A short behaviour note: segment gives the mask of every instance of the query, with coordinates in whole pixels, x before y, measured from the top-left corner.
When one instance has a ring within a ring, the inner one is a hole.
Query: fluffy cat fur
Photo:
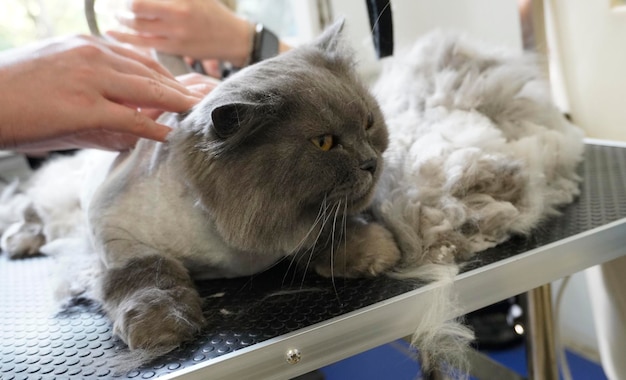
[[[193,336],[205,323],[192,279],[240,276],[259,272],[285,257],[325,276],[370,276],[386,274],[402,278],[421,278],[440,283],[441,296],[413,337],[423,359],[435,368],[444,363],[466,370],[462,352],[473,334],[449,318],[455,314],[451,286],[461,261],[516,234],[524,234],[578,194],[576,167],[583,155],[582,132],[567,122],[553,105],[533,57],[492,49],[453,34],[435,33],[420,39],[410,51],[389,60],[373,90],[376,101],[357,79],[350,54],[339,44],[340,25],[336,24],[313,43],[244,70],[222,84],[187,115],[167,115],[167,122],[176,126],[166,145],[142,140],[133,152],[117,156],[102,152],[84,152],[72,158],[52,163],[34,177],[27,192],[42,223],[46,244],[38,250],[50,254],[72,251],[96,252],[103,269],[96,274],[95,294],[113,321],[115,332],[138,354],[130,367],[166,352]],[[55,214],[49,207],[69,200],[52,200],[40,191],[48,173],[65,173],[54,165],[73,165],[77,182],[84,182],[82,200],[93,245],[84,240],[83,213]],[[324,152],[310,140],[333,135],[333,148]],[[13,227],[28,236],[27,217]],[[81,286],[67,290],[72,294],[80,292]]]

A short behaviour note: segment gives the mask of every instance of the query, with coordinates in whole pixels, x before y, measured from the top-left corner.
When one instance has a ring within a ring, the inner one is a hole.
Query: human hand
[[[187,87],[187,89],[197,94],[207,95],[210,92],[221,82],[213,77],[203,75],[196,73],[191,73],[175,77],[178,81]],[[140,111],[155,121],[164,111],[159,109],[143,109]]]
[[[214,0],[181,0],[175,1],[153,0],[132,0],[128,1],[131,17],[120,15],[117,20],[123,25],[131,29],[133,33],[127,33],[116,31],[108,31],[107,35],[119,41],[141,47],[151,47],[161,52],[191,57],[195,59],[207,59],[212,58],[228,61],[238,67],[244,66],[248,60],[252,46],[253,29],[251,24],[239,17],[218,1]]]
[[[150,58],[122,46],[86,36],[75,36],[46,40],[40,43],[0,54],[0,149],[39,150],[54,150],[76,148],[96,148],[120,150],[133,146],[139,137],[164,141],[171,128],[157,123],[144,113],[139,108],[154,108],[167,111],[181,112],[190,108],[201,99],[202,95],[189,90],[170,75],[165,68]]]

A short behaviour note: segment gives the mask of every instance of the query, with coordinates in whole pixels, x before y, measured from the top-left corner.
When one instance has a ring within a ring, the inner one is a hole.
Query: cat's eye
[[[367,117],[367,121],[366,128],[364,129],[368,130],[373,126],[374,122],[374,117],[372,113],[370,112]]]
[[[310,140],[315,146],[323,151],[329,151],[334,145],[334,138],[331,134],[326,134],[313,138]]]

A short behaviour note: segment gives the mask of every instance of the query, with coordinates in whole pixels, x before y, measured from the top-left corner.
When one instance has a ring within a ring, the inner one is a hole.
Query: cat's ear
[[[335,52],[340,45],[341,37],[345,22],[345,18],[341,18],[329,27],[325,29],[323,33],[315,40],[314,39],[314,44],[322,50],[328,52]]]
[[[255,105],[250,103],[227,103],[229,104],[219,105],[212,110],[211,115],[213,130],[218,137],[222,139],[226,139],[232,136],[246,124],[249,119]]]

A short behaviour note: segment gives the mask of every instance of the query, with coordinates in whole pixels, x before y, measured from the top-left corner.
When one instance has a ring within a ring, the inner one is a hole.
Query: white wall
[[[562,71],[571,114],[574,122],[584,128],[589,137],[621,140],[626,142],[626,76],[624,72],[626,67],[626,12],[611,7],[611,0],[545,0],[552,9],[554,28],[559,46],[553,48],[559,49]]]
[[[391,2],[393,17],[395,51],[400,51],[410,45],[420,36],[434,29],[450,29],[462,31],[475,38],[497,45],[522,50],[521,28],[517,8],[517,0],[394,0]],[[365,74],[375,75],[378,67],[373,47],[370,26],[364,0],[331,0],[333,18],[346,17],[346,30],[357,52],[361,68]]]

